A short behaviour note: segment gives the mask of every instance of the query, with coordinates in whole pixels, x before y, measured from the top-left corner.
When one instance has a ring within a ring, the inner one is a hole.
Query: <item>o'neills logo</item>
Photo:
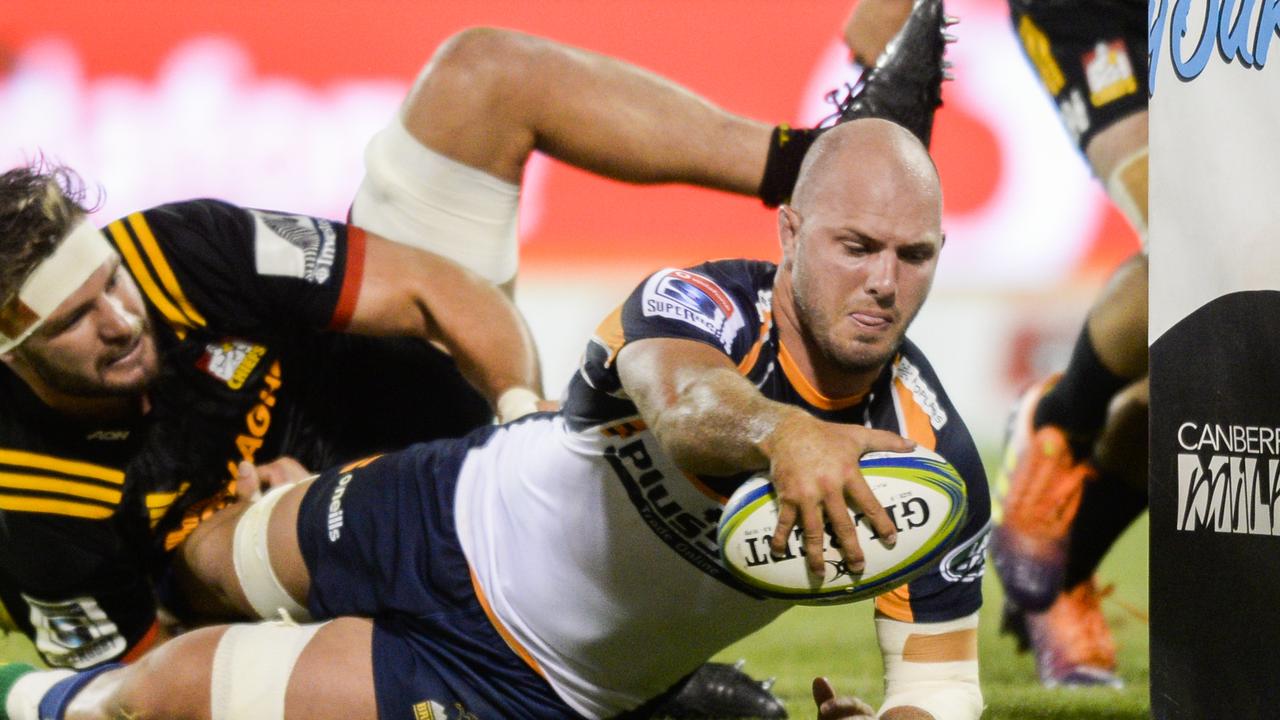
[[[1178,447],[1184,451],[1177,458],[1178,504],[1176,526],[1177,530],[1270,535],[1280,535],[1280,428],[1209,423],[1183,422],[1177,430]]]

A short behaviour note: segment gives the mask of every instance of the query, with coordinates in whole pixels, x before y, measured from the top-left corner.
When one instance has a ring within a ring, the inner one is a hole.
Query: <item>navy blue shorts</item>
[[[373,667],[380,719],[405,720],[476,718],[480,720],[575,718],[581,717],[558,697],[550,685],[511,650],[490,622],[473,589],[470,571],[458,539],[453,514],[456,480],[466,450],[484,442],[493,432],[488,427],[461,439],[419,444],[359,466],[327,470],[307,489],[298,517],[298,538],[312,581],[307,607],[315,617],[358,616],[374,618]]]

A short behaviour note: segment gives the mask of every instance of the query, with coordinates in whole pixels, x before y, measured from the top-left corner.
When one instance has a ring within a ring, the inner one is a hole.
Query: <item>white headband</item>
[[[40,263],[23,284],[16,295],[0,307],[0,353],[9,352],[25,340],[68,298],[83,286],[86,281],[108,260],[116,256],[115,250],[99,230],[86,220],[77,225],[50,256]]]

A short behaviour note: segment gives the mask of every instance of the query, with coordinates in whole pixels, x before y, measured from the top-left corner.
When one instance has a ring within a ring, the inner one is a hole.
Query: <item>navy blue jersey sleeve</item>
[[[315,329],[342,328],[354,307],[363,261],[363,232],[336,222],[306,216],[243,208],[215,200],[196,200],[160,206],[114,222],[105,231],[119,250],[127,268],[149,301],[171,326],[258,337],[282,336]]]
[[[720,261],[683,269],[665,269],[651,275],[624,303],[621,314],[621,334],[623,342],[656,337],[691,339],[716,347],[736,363],[741,362],[751,350],[761,329],[757,304],[761,274],[759,264],[745,261]]]
[[[966,517],[957,541],[934,568],[906,585],[877,599],[877,609],[895,619],[908,622],[938,622],[957,619],[977,611],[982,604],[981,581],[984,571],[984,553],[990,528],[990,499],[985,471],[975,444],[959,413],[946,394],[935,372],[919,349],[907,342],[893,367],[892,390],[899,431],[919,443],[934,450],[952,464],[965,482],[967,503]]]

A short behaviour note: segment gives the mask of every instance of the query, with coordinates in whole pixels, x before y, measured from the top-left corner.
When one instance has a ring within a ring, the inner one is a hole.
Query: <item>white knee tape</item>
[[[276,618],[282,609],[293,619],[304,622],[310,620],[309,612],[288,594],[271,567],[268,546],[268,525],[272,509],[285,494],[297,485],[291,484],[273,489],[260,499],[251,504],[247,511],[237,521],[233,539],[233,558],[236,575],[250,604],[262,619]]]
[[[1144,250],[1147,248],[1147,231],[1148,197],[1149,179],[1148,172],[1149,150],[1146,146],[1128,156],[1118,164],[1106,180],[1106,189],[1116,206],[1126,217],[1138,233]]]
[[[978,615],[974,614],[957,620],[939,623],[908,623],[881,617],[876,618],[877,632],[885,665],[885,699],[880,712],[896,707],[911,706],[927,711],[937,720],[977,720],[983,711],[983,700],[979,683],[976,638]]]
[[[323,623],[303,626],[287,622],[270,622],[253,625],[233,625],[224,633],[216,648],[211,677],[211,702],[212,720],[284,720],[284,704],[289,679],[300,654]]]
[[[443,255],[498,285],[515,277],[518,266],[517,224],[520,187],[435,152],[418,142],[396,118],[370,140],[365,153],[366,173],[351,208],[351,223],[391,240]]]

